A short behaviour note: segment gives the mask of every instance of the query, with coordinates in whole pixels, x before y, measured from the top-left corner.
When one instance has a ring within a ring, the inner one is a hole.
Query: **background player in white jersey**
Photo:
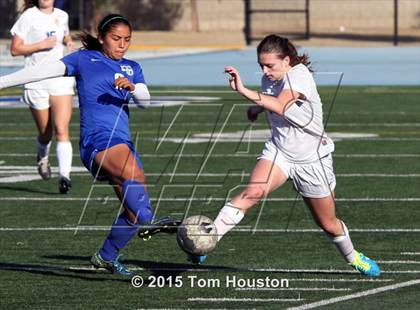
[[[243,192],[236,196],[220,210],[215,222],[219,235],[219,239],[241,221],[247,211],[262,199],[281,186],[289,179],[293,180],[294,187],[302,197],[312,213],[314,219],[336,246],[340,253],[350,265],[364,275],[377,276],[381,273],[376,263],[355,250],[345,224],[337,218],[334,199],[335,179],[331,153],[334,149],[334,144],[325,133],[323,125],[322,104],[312,75],[308,67],[309,63],[307,55],[298,56],[296,49],[288,39],[275,35],[269,35],[257,46],[258,60],[264,74],[262,80],[263,94],[244,87],[238,71],[229,65],[224,71],[230,75],[229,81],[231,88],[256,104],[248,109],[248,116],[251,121],[256,120],[259,114],[265,110],[272,127],[272,137],[266,142],[263,150],[253,170],[248,184]],[[204,257],[197,257],[195,261],[199,262]]]
[[[37,82],[25,84],[22,99],[30,108],[38,130],[37,145],[37,156],[38,170],[43,179],[51,179],[49,156],[52,134],[54,129],[57,143],[56,147],[59,170],[59,192],[65,194],[71,186],[70,176],[72,161],[72,147],[69,134],[69,126],[72,110],[72,100],[74,81],[74,77],[58,77]],[[11,29],[12,38],[11,51],[12,56],[25,56],[25,67],[44,64],[62,58],[64,53],[63,42],[71,52],[75,48],[69,32],[68,21],[68,13],[54,7],[54,0],[41,0],[37,1],[25,0],[24,11]]]

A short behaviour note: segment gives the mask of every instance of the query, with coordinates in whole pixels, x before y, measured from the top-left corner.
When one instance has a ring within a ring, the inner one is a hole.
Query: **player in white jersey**
[[[272,126],[272,136],[266,143],[251,174],[250,180],[244,191],[230,200],[220,211],[215,221],[219,239],[241,221],[248,209],[256,205],[259,201],[291,179],[297,192],[301,195],[309,208],[316,222],[333,242],[341,254],[350,265],[364,275],[379,276],[380,270],[375,262],[354,249],[346,224],[336,217],[336,209],[334,199],[334,191],[336,183],[331,154],[334,150],[334,142],[324,133],[322,104],[312,74],[308,68],[309,62],[307,55],[298,56],[295,46],[287,39],[276,35],[269,35],[257,46],[258,60],[264,74],[262,80],[262,93],[247,88],[243,85],[238,71],[229,65],[224,71],[230,75],[229,83],[232,89],[257,105],[248,108],[248,116],[251,121],[256,120],[259,114],[265,111]],[[204,257],[194,257],[196,262],[203,261]]]
[[[37,157],[38,171],[43,179],[51,179],[49,156],[52,135],[54,130],[57,144],[56,148],[59,168],[59,192],[65,194],[71,187],[70,175],[72,162],[72,147],[69,135],[69,126],[72,110],[72,100],[74,81],[74,77],[59,77],[36,82],[25,84],[22,99],[30,108],[38,130],[37,145]],[[12,56],[25,56],[25,67],[39,65],[61,59],[64,54],[63,42],[71,52],[75,48],[69,32],[68,21],[68,13],[54,7],[54,0],[44,0],[34,1],[26,0],[23,12],[11,29],[12,38],[11,51]]]

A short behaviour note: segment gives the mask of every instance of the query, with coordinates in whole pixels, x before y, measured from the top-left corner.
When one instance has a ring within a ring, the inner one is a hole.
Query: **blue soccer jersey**
[[[128,103],[132,96],[129,91],[122,89],[116,89],[113,82],[119,77],[127,77],[133,84],[140,83],[145,83],[141,67],[138,63],[126,59],[114,60],[107,57],[99,51],[85,50],[80,50],[61,59],[66,67],[66,76],[76,76],[80,113],[80,153],[85,166],[89,169],[91,157],[93,151],[98,152],[110,147],[118,143],[130,143],[129,114]]]

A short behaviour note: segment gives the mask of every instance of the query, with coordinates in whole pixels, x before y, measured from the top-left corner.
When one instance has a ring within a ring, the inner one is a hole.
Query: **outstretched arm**
[[[234,68],[230,66],[225,68],[225,72],[229,74],[230,76],[229,82],[232,89],[236,91],[249,100],[266,109],[280,115],[283,115],[288,107],[301,97],[302,95],[297,92],[290,90],[284,90],[276,97],[268,95],[265,95],[259,92],[246,88],[243,84],[240,77],[239,72]]]
[[[48,64],[40,65],[33,66],[25,68],[16,72],[0,77],[0,89],[19,85],[42,80],[55,77],[64,76],[66,72],[66,68],[65,64],[61,61],[57,61]]]

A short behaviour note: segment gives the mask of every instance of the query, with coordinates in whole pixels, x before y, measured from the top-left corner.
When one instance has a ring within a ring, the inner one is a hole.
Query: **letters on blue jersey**
[[[127,77],[132,84],[141,83],[145,83],[141,67],[138,63],[127,59],[114,60],[107,57],[99,51],[81,50],[80,51],[70,54],[61,59],[66,66],[66,75],[76,77],[79,101],[81,120],[81,137],[97,132],[106,133],[111,130],[114,136],[129,140],[130,136],[128,124],[129,112],[127,105],[132,96],[130,92],[124,89],[116,89],[113,82],[119,77]]]

